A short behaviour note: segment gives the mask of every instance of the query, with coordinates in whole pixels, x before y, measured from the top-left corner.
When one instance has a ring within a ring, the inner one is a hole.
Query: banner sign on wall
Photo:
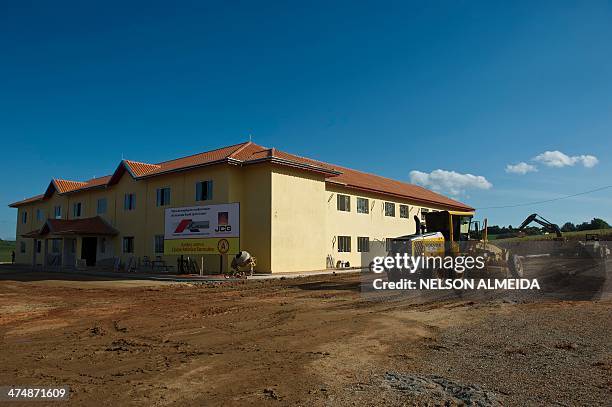
[[[239,229],[240,225],[239,212],[239,203],[231,203],[202,206],[169,208],[165,210],[164,254],[169,255],[194,254],[237,254],[239,250]]]

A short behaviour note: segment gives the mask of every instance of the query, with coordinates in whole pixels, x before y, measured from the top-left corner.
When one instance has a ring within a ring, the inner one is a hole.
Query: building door
[[[86,266],[95,266],[96,262],[97,242],[97,237],[83,237],[82,240],[82,249],[81,258],[86,260]]]

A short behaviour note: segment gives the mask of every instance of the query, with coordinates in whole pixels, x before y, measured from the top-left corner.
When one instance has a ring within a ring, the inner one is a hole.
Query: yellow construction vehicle
[[[464,256],[481,257],[485,259],[485,272],[494,271],[517,278],[523,277],[523,266],[521,257],[512,253],[508,250],[489,243],[487,233],[487,219],[482,222],[473,220],[474,213],[470,212],[450,211],[431,211],[423,214],[426,222],[422,223],[418,216],[414,217],[416,225],[417,233],[392,239],[391,245],[388,255],[393,256],[406,253],[410,256],[420,256],[427,257],[431,256],[452,257]],[[439,277],[462,277],[464,273],[456,273],[452,270],[434,270]]]

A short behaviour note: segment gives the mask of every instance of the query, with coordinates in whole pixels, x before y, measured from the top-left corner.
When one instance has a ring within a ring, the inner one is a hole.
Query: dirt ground
[[[199,285],[107,280],[90,277],[17,271],[4,268],[0,272],[0,385],[69,385],[72,390],[70,405],[280,405],[517,405],[603,405],[609,402],[612,390],[612,301],[599,299],[584,301],[538,301],[495,297],[476,301],[451,293],[442,298],[415,301],[404,296],[370,297],[360,293],[360,275],[330,275],[295,279],[240,282],[228,285]]]

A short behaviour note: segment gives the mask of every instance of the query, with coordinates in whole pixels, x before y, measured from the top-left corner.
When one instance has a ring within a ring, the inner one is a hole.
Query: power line
[[[510,205],[496,206],[476,208],[477,210],[490,209],[497,209],[510,208],[533,205],[557,201],[569,198],[592,193],[607,189],[612,187],[612,185],[608,185],[603,187],[592,190],[587,191],[569,195],[551,199],[526,203],[516,204]]]

